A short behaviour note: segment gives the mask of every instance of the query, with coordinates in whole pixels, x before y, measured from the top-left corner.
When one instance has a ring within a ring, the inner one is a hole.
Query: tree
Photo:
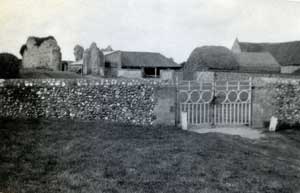
[[[13,78],[18,78],[19,76],[19,71],[21,66],[21,62],[15,55],[8,53],[0,53],[0,78],[6,79]]]
[[[84,48],[82,46],[78,45],[77,44],[74,48],[74,51],[75,61],[79,61],[79,60],[83,59]]]

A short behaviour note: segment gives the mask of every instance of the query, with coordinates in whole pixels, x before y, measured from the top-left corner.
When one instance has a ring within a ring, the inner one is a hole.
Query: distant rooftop
[[[263,52],[259,53],[255,52],[242,52],[240,53],[234,53],[234,56],[239,64],[241,72],[242,71],[262,72],[280,72],[280,65],[272,55],[268,52]]]
[[[104,55],[106,56],[115,53],[120,52],[121,54],[122,67],[154,67],[173,68],[177,68],[181,67],[181,65],[176,63],[170,58],[168,58],[159,53],[149,52],[143,52],[123,51],[116,50],[114,51],[103,51]],[[83,60],[82,59],[80,60],[72,63],[71,65],[78,65],[83,64]]]
[[[136,52],[122,51],[121,54],[122,66],[125,67],[153,67],[178,68],[182,66],[179,64],[178,64],[171,59],[166,57],[159,53],[147,52]]]
[[[279,43],[257,43],[243,42],[239,42],[237,39],[236,43],[240,46],[241,52],[268,52],[272,54],[273,56],[278,62],[280,64],[283,66],[292,65],[300,65],[300,41],[283,42]]]

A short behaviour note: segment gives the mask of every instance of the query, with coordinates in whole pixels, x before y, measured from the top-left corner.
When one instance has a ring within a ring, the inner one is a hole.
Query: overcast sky
[[[29,36],[43,36],[54,35],[62,49],[63,59],[73,59],[73,48],[77,43],[87,48],[94,40],[101,48],[111,45],[115,50],[145,51],[160,52],[168,57],[172,57],[178,62],[185,61],[195,47],[206,45],[221,45],[231,48],[233,42],[237,36],[241,41],[264,42],[273,42],[300,40],[300,3],[295,0],[185,0],[178,1],[172,0],[14,0],[0,0],[0,52],[10,52],[15,54],[19,57],[19,49]]]

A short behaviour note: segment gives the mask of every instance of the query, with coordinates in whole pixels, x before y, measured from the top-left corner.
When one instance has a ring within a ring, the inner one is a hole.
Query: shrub
[[[11,78],[18,78],[19,76],[19,71],[21,66],[21,62],[20,61],[17,57],[12,54],[6,53],[0,53],[0,78],[6,79]]]

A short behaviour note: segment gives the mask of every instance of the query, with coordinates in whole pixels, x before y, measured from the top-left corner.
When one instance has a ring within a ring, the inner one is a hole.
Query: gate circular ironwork
[[[215,102],[218,104],[222,103],[226,101],[227,96],[226,92],[222,91],[218,91],[220,92],[216,93],[216,98]]]
[[[239,97],[240,101],[245,102],[249,99],[249,93],[246,91],[242,91],[239,93]]]
[[[233,91],[230,91],[228,94],[228,98],[229,102],[236,102],[236,101],[238,97],[238,96],[237,92]]]
[[[201,96],[200,97],[200,92],[197,90],[193,90],[190,94],[190,98],[192,103],[195,103],[199,101]]]
[[[213,97],[212,92],[210,91],[204,91],[201,95],[201,99],[205,102],[207,103],[211,101]]]
[[[181,103],[186,103],[187,102],[189,98],[189,94],[185,91],[180,91],[179,95],[179,99]]]

